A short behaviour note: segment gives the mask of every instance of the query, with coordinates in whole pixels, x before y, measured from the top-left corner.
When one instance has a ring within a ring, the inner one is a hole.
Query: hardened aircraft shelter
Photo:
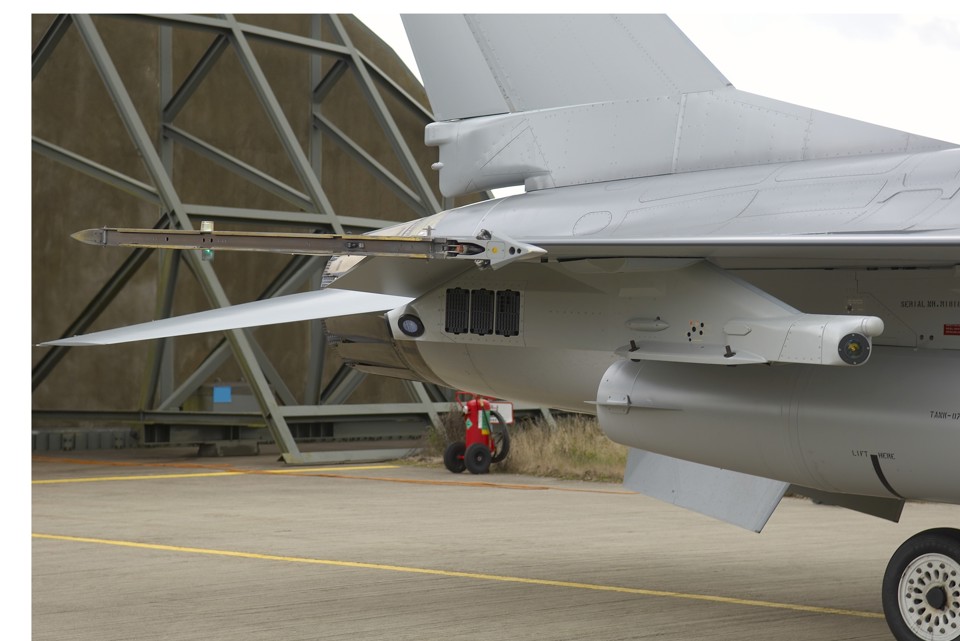
[[[33,15],[32,100],[32,331],[35,342],[322,287],[326,257],[218,253],[211,262],[195,251],[90,248],[69,238],[77,230],[106,226],[195,229],[208,220],[218,229],[361,233],[465,203],[440,198],[435,173],[436,151],[423,146],[423,127],[433,119],[421,85],[390,49],[352,15],[184,16]],[[347,366],[321,321],[314,321],[93,349],[35,348],[32,361],[34,450],[197,444],[219,453],[261,441],[274,441],[289,464],[351,459],[351,443],[364,443],[365,456],[394,453],[392,442],[416,435],[450,409],[451,389],[368,375]],[[318,451],[300,451],[306,442],[329,444]]]

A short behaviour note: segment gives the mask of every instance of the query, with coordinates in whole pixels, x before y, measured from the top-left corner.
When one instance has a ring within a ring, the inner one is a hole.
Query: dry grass
[[[610,441],[602,432],[593,416],[569,415],[557,419],[557,425],[554,429],[542,422],[522,424],[511,430],[511,447],[509,455],[502,463],[494,467],[496,471],[520,474],[570,479],[622,482],[628,448]]]
[[[594,417],[581,415],[558,416],[555,429],[544,422],[520,422],[510,427],[511,440],[510,453],[504,461],[491,467],[491,473],[503,472],[555,478],[621,482],[626,462],[627,448],[611,441],[602,433]],[[445,416],[443,429],[429,431],[423,450],[414,462],[442,466],[442,453],[448,443],[463,439],[463,418],[459,412],[451,412]]]
[[[457,405],[453,403],[449,412],[441,415],[441,429],[430,428],[427,432],[422,451],[417,456],[420,461],[428,460],[432,461],[441,457],[446,446],[451,443],[464,440],[464,418]]]

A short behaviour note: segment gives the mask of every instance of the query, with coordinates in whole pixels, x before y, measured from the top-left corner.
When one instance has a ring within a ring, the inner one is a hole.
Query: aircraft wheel
[[[898,641],[955,641],[960,639],[960,530],[939,528],[922,532],[905,541],[895,552],[888,565],[883,580],[882,599],[885,616],[889,627]]]
[[[473,443],[466,451],[464,458],[464,462],[467,470],[474,474],[484,474],[488,472],[491,462],[491,454],[490,450],[485,444],[479,443]]]
[[[462,473],[466,468],[464,460],[465,442],[455,442],[448,445],[445,449],[443,455],[444,466],[452,473]]]
[[[495,446],[495,453],[491,458],[491,463],[498,463],[504,460],[509,453],[510,445],[510,437],[507,424],[501,415],[495,411],[491,411],[491,415],[496,418],[498,427],[494,429],[494,424],[491,422],[491,428],[493,439]]]

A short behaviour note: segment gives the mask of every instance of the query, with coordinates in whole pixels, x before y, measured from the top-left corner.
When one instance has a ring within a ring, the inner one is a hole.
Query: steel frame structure
[[[433,120],[429,109],[414,98],[355,47],[339,15],[310,16],[310,38],[240,22],[234,16],[160,15],[115,16],[119,19],[146,21],[159,27],[160,133],[158,144],[152,140],[90,14],[57,15],[32,53],[32,75],[35,80],[69,28],[77,31],[115,105],[126,131],[144,162],[152,186],[34,136],[33,150],[159,208],[156,228],[194,229],[193,220],[256,221],[303,226],[330,233],[381,228],[393,221],[337,215],[321,184],[321,150],[325,140],[337,145],[410,208],[411,218],[430,215],[451,204],[438,199],[405,141],[380,92],[385,91],[426,124]],[[413,402],[377,406],[344,404],[366,375],[343,365],[326,387],[320,387],[325,341],[321,322],[311,323],[308,382],[301,402],[296,398],[252,336],[244,331],[229,331],[190,376],[176,385],[173,380],[171,351],[165,338],[153,343],[141,389],[139,412],[34,412],[36,417],[117,419],[172,424],[187,420],[193,425],[266,424],[288,465],[330,461],[329,453],[301,452],[288,423],[352,416],[426,416],[434,425],[451,404],[447,390],[416,382],[403,382]],[[225,51],[234,52],[298,177],[299,189],[259,170],[173,123]],[[289,203],[289,212],[191,204],[181,199],[172,176],[174,146],[180,145]],[[310,57],[310,106],[309,149],[304,151],[249,43],[263,41],[292,48]],[[395,175],[321,113],[320,104],[338,82],[351,73],[404,172],[403,178]],[[261,407],[261,418],[210,413],[182,413],[177,410],[232,354]],[[217,273],[193,251],[161,251],[157,318],[169,317],[177,273],[183,260],[200,284],[211,306],[229,305]],[[63,332],[63,337],[85,332],[155,250],[135,250]],[[318,289],[325,258],[299,256],[293,257],[260,295],[261,299],[291,293],[306,284]],[[173,29],[202,30],[214,38],[178,87],[173,85]],[[38,387],[70,348],[54,347],[33,367],[33,390]],[[338,42],[321,39],[324,20]],[[323,61],[333,61],[325,71]]]

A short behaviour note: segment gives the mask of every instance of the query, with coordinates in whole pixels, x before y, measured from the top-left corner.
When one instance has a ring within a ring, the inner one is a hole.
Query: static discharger
[[[244,251],[333,256],[342,255],[395,257],[425,259],[471,259],[481,268],[497,268],[510,262],[542,257],[547,251],[535,246],[519,242],[482,230],[476,239],[462,240],[424,236],[411,237],[333,234],[273,233],[231,231],[214,231],[212,221],[202,221],[200,230],[169,230],[118,228],[105,228],[83,230],[73,234],[73,238],[87,244],[103,246],[191,250],[200,250],[204,259],[209,261],[215,251]]]

